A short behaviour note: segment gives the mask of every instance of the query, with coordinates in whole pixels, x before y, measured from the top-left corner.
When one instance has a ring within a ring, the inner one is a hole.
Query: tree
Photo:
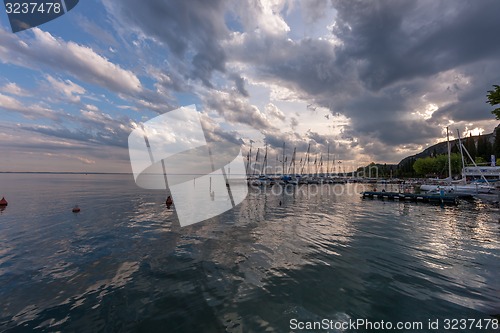
[[[487,138],[487,137],[479,135],[477,142],[477,151],[476,156],[477,158],[481,158],[485,161],[489,161],[491,158],[492,151],[492,147],[490,142]],[[477,160],[476,163],[478,163]]]
[[[494,85],[492,86],[496,89],[492,90],[489,90],[487,96],[488,99],[486,103],[488,103],[492,106],[494,106],[500,104],[500,86],[498,85]],[[500,107],[499,107],[490,112],[495,115],[497,120],[500,120]]]
[[[443,154],[436,157],[432,157],[420,158],[415,161],[413,165],[413,168],[416,173],[423,176],[430,175],[448,176],[448,158],[447,154]],[[452,154],[450,158],[451,159],[452,171],[453,174],[459,174],[461,169],[461,158],[460,154]]]
[[[495,131],[495,139],[492,150],[493,150],[493,154],[497,157],[500,157],[500,127],[497,127]]]
[[[487,163],[487,159],[486,161],[483,157],[480,156],[477,156],[475,160],[475,163],[478,165],[483,165]]]
[[[475,139],[474,139],[471,134],[469,137],[468,136],[465,143],[465,147],[469,153],[472,159],[475,159],[476,155],[476,146]]]
[[[493,155],[493,147],[490,141],[488,140],[484,140],[486,141],[485,146],[485,155],[484,157],[486,161],[491,161],[491,155]]]

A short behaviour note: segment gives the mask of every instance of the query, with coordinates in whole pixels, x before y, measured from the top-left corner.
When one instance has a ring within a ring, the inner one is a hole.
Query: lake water
[[[336,323],[362,319],[374,322],[422,322],[424,326],[419,332],[443,332],[446,319],[471,319],[475,324],[498,319],[500,311],[500,229],[498,209],[480,202],[465,202],[457,206],[444,207],[412,203],[385,202],[359,198],[360,185],[337,185],[334,192],[325,189],[334,185],[326,185],[313,189],[306,186],[284,193],[251,189],[247,199],[233,210],[204,222],[181,228],[174,211],[165,209],[166,192],[143,190],[135,186],[131,175],[76,175],[0,174],[0,197],[4,195],[10,204],[0,215],[0,331],[126,332],[131,331],[158,332],[280,332],[301,331],[290,326],[292,322],[316,322],[326,319]],[[476,327],[460,331],[469,332],[495,332],[491,325],[488,329]],[[81,213],[73,214],[70,210],[76,203],[82,208]],[[439,331],[428,328],[429,321],[439,323]],[[309,331],[340,332],[337,327]],[[346,331],[368,332],[359,328]]]

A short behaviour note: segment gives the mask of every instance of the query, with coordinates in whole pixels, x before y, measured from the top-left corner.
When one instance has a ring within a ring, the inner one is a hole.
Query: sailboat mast
[[[462,145],[463,150],[464,150],[476,169],[478,167],[476,163],[468,151],[465,146]],[[486,179],[482,172],[480,172],[481,176],[481,177],[486,184],[490,185],[489,181]]]
[[[258,148],[256,155],[255,164],[257,164],[259,156],[259,152],[260,148]],[[254,167],[253,174],[254,176],[255,174],[255,169]]]
[[[249,143],[251,143],[249,152],[247,156],[247,160],[246,175],[248,178],[249,174],[249,170],[251,162],[252,154],[252,142]]]
[[[283,146],[282,159],[282,172],[281,172],[283,176],[285,173],[285,142],[283,142]]]
[[[310,145],[309,143],[306,155],[306,158],[302,167],[301,174],[304,174],[304,169],[306,164],[307,164],[307,168],[308,168],[307,172],[309,172],[309,155],[310,149]]]
[[[449,127],[446,127],[447,135],[447,141],[448,159],[448,167],[449,179],[451,183],[452,177],[451,158],[451,150],[449,138]]]
[[[459,129],[457,129],[457,133],[458,137],[460,151],[462,163],[462,177],[465,181],[465,166],[463,150],[461,140],[460,133]]]
[[[328,144],[327,160],[326,171],[327,175],[330,176],[329,162],[330,156],[330,145]]]
[[[291,164],[290,166],[292,170],[291,170],[293,175],[295,176],[295,165],[296,151],[296,147],[294,147],[293,156],[292,154]],[[290,175],[290,171],[289,169],[289,173]]]
[[[319,169],[319,173],[322,174],[323,174],[323,167],[322,152],[320,155]]]
[[[318,176],[319,166],[318,162],[317,155],[315,156],[315,160],[314,165],[315,163],[315,169],[316,177]]]
[[[261,175],[265,175],[264,171],[267,171],[265,170],[267,166],[267,145],[266,143],[265,150],[265,154],[264,159],[261,170]]]

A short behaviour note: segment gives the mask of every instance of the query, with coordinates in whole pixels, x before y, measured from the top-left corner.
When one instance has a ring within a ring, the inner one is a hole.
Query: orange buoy
[[[72,210],[73,213],[77,213],[80,212],[80,209],[78,205],[75,205]]]
[[[170,197],[172,196],[168,196],[166,200],[166,204],[167,208],[170,208],[172,206],[173,202],[172,198]]]
[[[8,203],[3,196],[2,199],[0,201],[0,206],[3,207],[7,206],[8,204]]]

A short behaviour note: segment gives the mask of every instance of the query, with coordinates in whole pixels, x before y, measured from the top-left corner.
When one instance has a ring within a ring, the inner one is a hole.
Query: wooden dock
[[[366,191],[361,193],[363,198],[376,199],[398,201],[421,202],[425,203],[442,204],[450,204],[454,205],[458,204],[458,199],[462,198],[465,199],[471,198],[473,196],[468,196],[448,194],[441,195],[439,194],[418,194],[410,193],[388,192]]]

